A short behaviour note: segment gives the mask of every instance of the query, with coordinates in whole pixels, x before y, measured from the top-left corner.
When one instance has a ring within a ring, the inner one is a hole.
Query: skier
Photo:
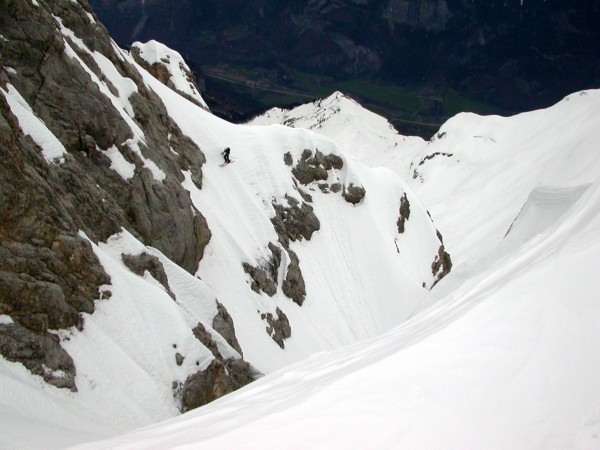
[[[227,164],[231,162],[229,155],[230,155],[230,148],[228,147],[226,147],[222,153],[222,154],[224,158],[224,164]]]

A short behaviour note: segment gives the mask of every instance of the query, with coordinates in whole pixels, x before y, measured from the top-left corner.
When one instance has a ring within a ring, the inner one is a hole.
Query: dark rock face
[[[268,271],[263,268],[251,266],[249,263],[242,263],[245,272],[249,274],[252,280],[251,289],[257,293],[263,292],[271,297],[275,295],[277,291],[277,286],[276,279],[274,280],[270,277]]]
[[[279,237],[279,240],[285,248],[289,248],[289,240],[293,241],[305,239],[310,240],[314,232],[320,230],[320,223],[311,206],[305,203],[300,206],[298,201],[292,197],[286,196],[288,207],[275,203],[273,204],[276,214],[271,220]]]
[[[198,323],[192,330],[194,335],[204,346],[208,348],[215,357],[216,358],[223,358],[218,348],[217,343],[213,339],[211,334],[202,323]]]
[[[212,327],[217,332],[243,357],[243,352],[235,333],[235,329],[232,317],[230,315],[224,305],[223,305],[217,301],[217,306],[218,312],[213,319]]]
[[[181,396],[181,411],[186,412],[206,404],[224,395],[242,387],[262,376],[252,365],[240,358],[224,358],[211,334],[202,323],[198,323],[196,327],[192,330],[196,338],[211,351],[215,359],[206,369],[190,375],[182,386],[174,383],[175,394]],[[242,352],[236,337],[232,319],[223,305],[217,302],[218,312],[213,321],[213,328],[223,336],[241,355]]]
[[[175,295],[171,292],[167,276],[164,270],[164,267],[157,257],[147,253],[143,253],[139,255],[129,255],[123,254],[122,257],[124,263],[130,270],[138,275],[143,276],[146,271],[147,271],[161,284],[173,299],[175,299]]]
[[[299,259],[294,251],[288,250],[288,254],[290,258],[290,263],[287,268],[287,272],[286,277],[282,284],[282,289],[285,295],[301,307],[306,296],[306,289],[303,277],[299,264]]]
[[[401,235],[405,230],[405,225],[406,221],[410,218],[410,203],[407,197],[406,192],[400,200],[399,217],[397,224],[398,231]]]
[[[205,370],[196,373],[189,376],[183,385],[182,394],[182,402],[181,411],[184,413],[209,403],[233,391],[227,381],[227,375],[225,365],[220,361],[215,359]]]
[[[452,263],[450,255],[446,251],[443,243],[439,248],[438,253],[432,265],[432,272],[435,278],[434,283],[432,287],[436,284],[450,272],[452,268]]]
[[[366,195],[366,190],[361,186],[357,186],[350,184],[344,191],[342,195],[345,200],[353,205],[360,203]]]
[[[303,153],[300,160],[292,170],[293,175],[298,181],[304,185],[321,180],[327,180],[328,176],[328,171],[332,169],[340,170],[343,166],[343,161],[339,156],[331,154],[326,156],[318,150],[315,151],[315,155],[313,158],[311,150],[306,149]],[[286,160],[289,161],[291,156]]]
[[[69,152],[63,165],[44,167],[48,178],[58,183],[65,199],[63,209],[77,218],[77,225],[95,240],[103,240],[124,226],[147,244],[155,246],[189,271],[194,272],[210,235],[204,219],[198,211],[192,212],[192,205],[188,195],[176,181],[182,181],[181,169],[194,169],[196,184],[201,185],[201,172],[197,170],[205,163],[202,153],[176,126],[168,117],[166,109],[158,97],[148,90],[133,67],[117,55],[102,25],[92,26],[85,14],[86,3],[75,5],[67,0],[59,0],[38,6],[22,1],[3,2],[1,8],[4,41],[0,43],[4,64],[17,72],[4,72],[1,84],[11,83]],[[132,148],[133,131],[80,64],[66,55],[65,50],[74,51],[95,75],[114,93],[118,92],[105,77],[93,59],[69,39],[57,33],[57,24],[52,14],[61,17],[63,25],[70,29],[92,50],[100,52],[114,64],[124,77],[129,78],[138,89],[129,98],[138,125],[144,133],[146,144],[139,144],[142,155],[156,163],[166,175],[166,180],[157,181],[145,167],[144,163]],[[110,161],[102,152],[115,146],[136,169],[135,176],[127,181],[110,169]],[[176,144],[179,157],[165,150]]]
[[[291,328],[287,317],[280,308],[277,308],[275,317],[272,313],[265,313],[261,314],[261,318],[267,321],[268,327],[267,325],[266,331],[271,337],[282,349],[285,348],[284,340],[291,337]]]
[[[191,273],[195,272],[211,233],[202,214],[194,208],[188,193],[181,186],[182,170],[191,172],[191,178],[198,188],[202,187],[202,169],[205,159],[199,148],[172,121],[160,99],[148,89],[135,68],[117,53],[103,25],[90,23],[88,2],[64,0],[34,2],[18,0],[0,2],[0,87],[5,93],[14,88],[66,149],[62,162],[48,163],[31,137],[24,135],[4,96],[0,94],[0,280],[0,312],[11,316],[15,323],[0,328],[0,351],[7,359],[21,363],[53,384],[75,390],[74,366],[56,339],[47,330],[84,326],[81,313],[94,313],[94,300],[107,297],[110,280],[81,231],[94,242],[104,240],[125,228],[144,243],[156,247]],[[136,90],[128,97],[137,130],[122,116],[108,96],[120,96],[118,88],[109,81],[89,52],[73,39],[60,34],[60,22],[78,37],[89,50],[101,53]],[[148,270],[168,289],[166,277],[159,263],[151,257],[128,261],[133,270]],[[112,169],[107,149],[116,149],[135,169],[132,177],[125,179]],[[157,178],[146,166],[146,160],[152,161],[165,176]],[[138,133],[143,133],[144,140],[138,142],[139,151],[134,142]]]
[[[7,360],[21,363],[34,374],[41,376],[47,382],[59,388],[66,388],[77,392],[75,381],[76,371],[72,359],[59,343],[58,338],[47,333],[37,333],[16,323],[14,324],[0,324],[0,352]]]

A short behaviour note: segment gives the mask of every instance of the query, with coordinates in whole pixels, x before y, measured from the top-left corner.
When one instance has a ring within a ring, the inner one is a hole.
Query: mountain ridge
[[[600,17],[598,1],[573,3],[562,0],[544,1],[539,0],[496,2],[449,0],[431,0],[420,2],[406,0],[342,1],[273,1],[180,3],[175,9],[160,1],[146,2],[143,11],[140,2],[117,1],[92,1],[92,5],[122,46],[128,46],[135,40],[157,39],[177,49],[201,72],[202,68],[227,70],[231,75],[244,75],[250,80],[291,88],[319,97],[326,96],[335,90],[352,90],[374,106],[380,106],[387,117],[401,115],[406,120],[429,118],[423,122],[441,123],[456,112],[456,102],[474,112],[514,112],[550,106],[573,91],[599,87],[600,63],[594,49],[600,40],[595,24]],[[262,107],[277,106],[305,100],[291,95],[270,98],[251,86],[244,88],[209,77],[208,95],[232,102],[225,113],[244,113],[257,113]],[[383,83],[388,90],[388,98],[377,95],[378,83]],[[407,92],[389,98],[397,87],[405,88]],[[469,100],[456,100],[457,95]],[[321,86],[331,89],[324,93]]]

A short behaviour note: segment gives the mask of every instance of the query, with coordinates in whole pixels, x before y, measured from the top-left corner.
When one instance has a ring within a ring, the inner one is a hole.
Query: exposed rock
[[[233,320],[224,305],[223,305],[217,301],[217,306],[218,312],[213,319],[212,327],[217,332],[243,357],[243,351],[237,339]]]
[[[297,189],[300,195],[305,202],[312,203],[313,201],[313,200],[312,196],[302,189],[303,188],[297,187]]]
[[[432,265],[432,272],[435,278],[432,288],[434,286],[451,271],[452,267],[452,263],[450,255],[446,252],[443,243],[439,248],[438,252]]]
[[[161,82],[190,101],[203,108],[209,110],[200,95],[200,90],[196,84],[194,76],[191,70],[178,52],[171,49],[156,41],[151,41],[145,44],[136,41],[131,47],[131,54],[137,63],[145,69]],[[179,86],[175,80],[176,76],[185,79],[186,86]],[[146,58],[156,56],[157,52],[163,55],[160,61],[152,61]]]
[[[298,201],[292,197],[286,196],[288,203],[288,207],[274,203],[273,204],[276,214],[271,220],[279,237],[279,241],[285,248],[289,248],[289,240],[293,241],[305,239],[310,240],[314,232],[320,230],[320,223],[311,206],[305,203],[300,206]]]
[[[76,392],[77,388],[75,382],[76,371],[72,359],[60,345],[57,337],[46,333],[42,334],[35,333],[19,324],[0,324],[0,352],[7,360],[21,363],[31,372],[42,377],[47,382],[59,388],[66,388]]]
[[[249,274],[252,280],[251,289],[257,293],[263,292],[270,296],[274,296],[277,291],[277,285],[269,277],[265,269],[258,267],[251,266],[249,263],[244,262],[242,264],[245,272]]]
[[[288,250],[288,252],[291,261],[287,268],[287,274],[285,279],[282,284],[282,289],[285,295],[301,307],[306,296],[306,289],[305,284],[299,264],[299,260],[295,252]]]
[[[229,387],[234,391],[250,383],[263,375],[250,364],[242,359],[230,358],[224,361],[224,363],[227,370]]]
[[[201,169],[204,159],[201,150],[185,137],[169,117],[159,97],[146,87],[135,68],[116,53],[109,36],[101,25],[91,26],[85,12],[90,12],[87,4],[58,0],[37,6],[28,2],[10,2],[1,4],[0,15],[4,18],[1,51],[5,65],[12,67],[19,76],[9,74],[10,81],[49,129],[61,142],[69,153],[64,164],[49,167],[38,159],[39,175],[50,181],[56,191],[64,194],[56,200],[60,205],[50,217],[66,213],[92,240],[104,240],[124,227],[145,243],[154,246],[192,273],[196,270],[210,233],[202,216],[193,210],[189,195],[175,180],[182,181],[181,168],[193,170],[192,178],[197,185],[201,185]],[[166,175],[166,180],[158,181],[150,174],[140,156],[131,149],[132,130],[110,100],[90,77],[88,69],[105,83],[114,96],[119,92],[106,78],[94,60],[67,37],[59,35],[55,17],[60,17],[64,26],[69,28],[92,51],[97,51],[113,63],[122,76],[134,83],[137,90],[128,99],[133,109],[135,120],[144,133],[144,144],[138,145],[142,156],[154,162]],[[136,169],[133,179],[125,180],[115,173],[103,151],[115,147]],[[68,45],[86,65],[86,70],[64,51]],[[32,165],[32,155],[27,155],[27,164]],[[18,124],[11,124],[12,130],[19,130]],[[176,145],[175,153],[167,151]]]
[[[327,180],[328,176],[328,171],[332,169],[340,170],[343,166],[343,161],[339,156],[331,154],[326,156],[317,149],[313,158],[311,150],[305,149],[302,154],[300,160],[292,170],[294,177],[302,184],[306,185],[312,182],[322,180]]]
[[[258,371],[252,365],[240,358],[230,358],[225,360],[211,334],[202,323],[198,323],[192,331],[197,339],[212,352],[215,359],[207,369],[198,372],[189,376],[185,383],[181,386],[175,382],[173,386],[175,396],[181,396],[181,411],[185,412],[203,405],[230,392],[238,389],[253,381],[263,375]],[[242,352],[236,337],[233,325],[233,321],[223,305],[217,302],[218,312],[213,321],[213,328],[226,339],[229,344],[241,354]]]
[[[110,279],[99,263],[89,243],[78,236],[57,235],[51,242],[50,248],[17,241],[12,239],[24,239],[18,234],[32,232],[26,228],[16,229],[5,234],[0,227],[0,303],[8,306],[14,319],[25,326],[37,332],[74,326],[81,327],[82,321],[79,312],[93,313],[94,309],[94,300],[100,297],[99,286],[110,283]],[[45,225],[43,221],[35,226],[45,234]],[[23,224],[24,217],[16,222]],[[30,211],[23,213],[28,215],[35,211]]]
[[[181,366],[183,363],[185,359],[185,357],[178,352],[175,355],[176,364],[179,366]]]
[[[355,205],[361,202],[364,197],[366,193],[365,189],[361,186],[357,186],[350,184],[346,189],[345,187],[342,195],[347,202]]]
[[[284,163],[289,166],[292,166],[293,164],[293,160],[292,156],[290,152],[286,152],[284,155]]]
[[[341,191],[342,189],[342,185],[339,183],[334,183],[328,188],[332,191],[330,192],[336,193]]]
[[[282,349],[285,347],[284,340],[291,337],[291,328],[287,317],[279,307],[276,310],[276,317],[271,313],[265,313],[261,314],[261,319],[266,320],[268,324],[266,330],[269,335]]]
[[[398,233],[404,233],[405,229],[405,222],[409,219],[410,215],[410,203],[405,192],[402,198],[401,196],[400,203],[399,213],[400,215],[397,223]]]
[[[171,292],[166,273],[165,273],[163,265],[157,257],[145,252],[139,255],[131,255],[123,254],[122,257],[124,264],[133,272],[142,277],[147,270],[165,289],[170,296],[175,300],[175,295]]]
[[[219,350],[217,344],[214,340],[211,334],[201,322],[197,322],[199,323],[192,330],[194,335],[204,346],[208,348],[215,357],[222,360],[223,358]]]
[[[225,366],[221,361],[214,359],[205,370],[193,374],[188,377],[185,382],[182,389],[182,404],[181,409],[182,413],[189,411],[209,403],[232,391],[227,379],[227,375]]]
[[[67,152],[60,164],[48,163],[31,137],[24,135],[4,96],[0,95],[0,277],[0,310],[11,316],[16,323],[10,336],[19,343],[26,328],[40,364],[28,362],[26,353],[4,344],[0,350],[9,359],[22,362],[35,373],[41,373],[40,363],[54,370],[70,371],[67,362],[47,363],[59,360],[52,336],[45,330],[84,326],[80,312],[93,313],[95,300],[106,296],[99,290],[110,281],[87,240],[79,234],[81,229],[94,243],[103,240],[125,228],[144,243],[155,247],[190,272],[195,272],[211,235],[206,220],[193,206],[189,194],[180,184],[184,177],[181,172],[188,171],[197,188],[202,186],[202,169],[205,159],[200,150],[173,122],[160,98],[147,87],[134,67],[118,53],[102,25],[89,23],[91,11],[85,1],[56,0],[51,2],[8,1],[0,3],[2,37],[0,41],[0,87],[6,92],[15,88],[36,115],[62,144]],[[105,92],[118,97],[120,86],[112,85],[89,52],[81,48],[81,43],[106,58],[134,90],[128,97],[134,120],[145,137],[137,143],[132,129]],[[112,168],[107,149],[120,152],[125,161],[133,165],[133,177],[125,179]],[[149,260],[147,269],[168,286],[159,267]],[[80,41],[60,33],[61,24],[73,32]],[[152,174],[147,164],[154,163],[159,170]],[[73,51],[84,64],[72,56]],[[45,375],[51,381],[55,375]],[[104,85],[100,90],[97,79]]]

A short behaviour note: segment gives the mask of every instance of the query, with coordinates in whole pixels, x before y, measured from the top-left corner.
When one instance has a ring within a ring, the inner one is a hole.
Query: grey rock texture
[[[271,279],[268,272],[265,268],[257,267],[253,266],[248,263],[244,262],[242,265],[245,272],[249,274],[252,280],[251,287],[252,290],[257,293],[263,292],[271,297],[275,295],[277,291],[277,285],[276,280]]]
[[[111,281],[81,231],[94,242],[102,241],[124,228],[145,244],[155,247],[191,273],[195,272],[211,235],[205,219],[193,206],[188,193],[180,184],[183,179],[182,170],[189,170],[196,187],[202,188],[202,169],[205,159],[200,149],[172,122],[158,96],[149,90],[134,67],[117,52],[103,25],[89,21],[91,10],[85,0],[75,2],[68,0],[44,1],[7,0],[0,3],[0,86],[5,92],[11,86],[18,91],[34,113],[59,140],[67,151],[62,163],[47,163],[37,143],[23,133],[4,96],[0,95],[0,279],[0,311],[11,316],[16,324],[0,328],[0,353],[9,360],[19,362],[54,385],[75,390],[74,368],[56,338],[46,330],[85,326],[80,313],[94,313],[94,300],[109,296],[105,288]],[[89,52],[80,47],[79,40],[90,50],[102,54],[138,90],[129,97],[135,123],[145,137],[139,148],[142,158],[131,143],[136,133],[97,84],[101,82],[112,95],[118,95],[118,87],[111,84]],[[126,180],[113,170],[105,151],[115,147],[135,169],[133,177]],[[145,261],[130,261],[131,266],[148,270],[169,289],[164,272],[152,258]],[[143,159],[150,160],[166,175],[159,181],[145,166]],[[61,24],[71,30],[78,39],[63,36],[60,31]],[[39,367],[49,367],[48,373]]]
[[[400,199],[399,217],[397,223],[398,233],[404,233],[405,229],[405,225],[406,221],[410,218],[410,203],[407,197],[406,192]]]
[[[41,376],[46,382],[57,387],[78,391],[75,382],[76,369],[70,356],[59,344],[58,338],[47,333],[37,333],[18,324],[0,324],[0,352],[7,360],[21,363],[34,374]]]
[[[204,405],[221,397],[233,391],[227,381],[227,375],[225,365],[220,361],[215,358],[205,370],[190,375],[186,380],[183,386],[181,411],[184,413]]]
[[[356,186],[351,183],[348,187],[344,188],[342,196],[349,203],[353,205],[359,204],[362,201],[366,194],[366,190],[361,186]]]
[[[439,248],[438,252],[432,265],[432,272],[435,278],[432,288],[436,284],[450,272],[452,268],[452,263],[450,255],[446,251],[443,243]]]
[[[194,335],[204,346],[208,348],[215,357],[216,358],[223,358],[218,348],[217,344],[214,340],[211,333],[209,332],[203,324],[199,322],[192,330]]]
[[[291,328],[287,317],[280,308],[277,308],[275,317],[272,313],[265,313],[261,314],[261,318],[266,321],[268,325],[266,329],[267,332],[271,337],[282,349],[285,348],[284,341],[290,337],[291,337]]]
[[[217,313],[213,319],[212,327],[217,332],[243,357],[243,351],[236,337],[233,319],[225,307],[225,306],[217,301]]]
[[[306,296],[306,288],[302,273],[299,264],[299,259],[294,251],[288,250],[287,251],[290,258],[290,263],[287,268],[287,272],[286,277],[282,284],[282,289],[285,295],[300,306],[302,305]]]
[[[175,396],[181,396],[181,411],[185,412],[203,405],[244,386],[263,375],[250,364],[241,358],[224,358],[220,351],[211,333],[202,323],[198,323],[192,331],[197,339],[212,352],[215,359],[208,368],[190,375],[182,386],[174,382]],[[218,312],[213,321],[213,329],[226,339],[241,356],[242,352],[236,337],[232,319],[223,305],[217,302]]]
[[[306,185],[313,182],[321,180],[327,180],[328,176],[328,171],[333,169],[340,170],[343,166],[343,161],[339,156],[331,154],[325,155],[318,150],[315,151],[314,157],[311,150],[306,149],[302,154],[300,159],[297,164],[293,167],[292,172],[294,176],[301,184]],[[289,161],[288,157],[285,161]]]
[[[168,278],[164,270],[164,266],[157,257],[147,253],[143,253],[139,255],[131,255],[123,254],[122,257],[124,263],[130,270],[138,275],[143,276],[147,270],[165,289],[170,296],[175,300],[175,296],[171,291],[168,281]]]
[[[289,241],[304,240],[302,239],[310,240],[314,232],[320,230],[320,223],[311,206],[305,203],[300,204],[296,199],[286,196],[288,206],[273,203],[276,214],[271,220],[274,226],[280,242],[285,248],[289,248]]]
[[[104,28],[98,24],[91,24],[87,16],[90,7],[84,1],[76,5],[68,0],[41,3],[39,7],[24,1],[3,2],[0,9],[4,39],[0,44],[4,64],[17,72],[3,72],[0,84],[4,87],[8,81],[16,88],[37,115],[63,144],[68,152],[66,164],[45,168],[49,178],[57,182],[64,192],[64,208],[79,219],[78,225],[94,240],[103,240],[124,226],[147,244],[158,248],[189,271],[195,271],[210,234],[201,214],[193,209],[189,196],[177,182],[183,180],[181,168],[193,170],[195,183],[201,186],[201,167],[205,160],[200,150],[186,138],[168,116],[166,109],[158,97],[145,86],[135,69],[117,54]],[[52,14],[61,18],[63,24],[74,32],[90,49],[100,53],[113,63],[123,76],[134,82],[137,89],[129,98],[137,124],[144,133],[146,145],[140,145],[143,156],[153,161],[168,177],[162,182],[156,181],[127,141],[134,137],[134,132],[80,64],[64,52],[70,47],[113,94],[117,92],[88,53],[57,31],[57,23]],[[125,181],[110,169],[110,162],[102,151],[115,146],[129,162],[136,166],[135,177]],[[177,156],[167,150],[176,145]]]

